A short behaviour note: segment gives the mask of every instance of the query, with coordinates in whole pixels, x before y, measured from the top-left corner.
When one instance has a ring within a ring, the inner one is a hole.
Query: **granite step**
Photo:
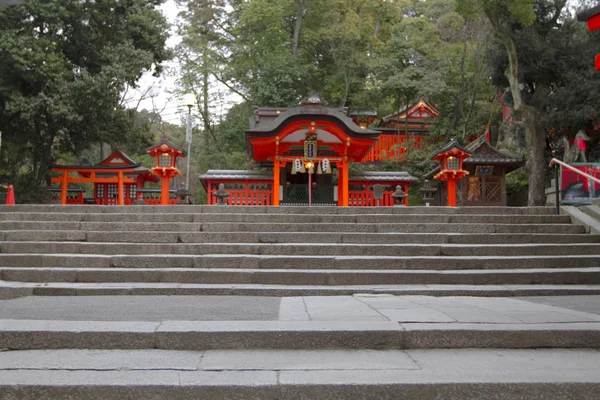
[[[151,243],[306,243],[310,242],[321,243],[362,243],[385,244],[421,243],[436,244],[450,243],[455,244],[484,244],[529,243],[600,243],[600,235],[594,235],[583,233],[570,234],[548,233],[480,233],[476,234],[458,233],[438,233],[434,235],[421,233],[340,233],[332,232],[328,233],[312,232],[187,232],[165,231],[158,232],[124,231],[111,232],[97,231],[65,230],[42,231],[28,230],[7,230],[0,232],[0,240],[13,242],[18,241],[37,241],[41,242],[60,241],[87,242]]]
[[[347,399],[400,400],[418,399],[477,400],[485,399],[512,400],[519,398],[555,400],[570,399],[595,399],[600,389],[600,380],[597,370],[600,360],[600,352],[587,349],[549,349],[527,350],[499,349],[427,350],[243,350],[183,351],[151,350],[26,350],[0,353],[0,390],[5,400],[27,400],[75,398],[93,400],[116,398],[136,400],[220,398],[233,400],[248,399],[276,400],[281,399]]]
[[[244,206],[226,207],[202,205],[178,205],[165,207],[157,206],[108,206],[86,205],[77,206],[69,205],[45,205],[19,204],[17,205],[0,205],[0,213],[40,212],[49,213],[110,213],[153,214],[172,213],[195,214],[199,213],[218,214],[296,214],[300,215],[315,214],[385,214],[389,215],[398,214],[482,214],[482,207],[348,207],[328,207],[284,206],[280,207],[264,206]],[[506,215],[555,215],[555,207],[485,207],[485,214]]]
[[[219,223],[163,222],[73,222],[55,221],[48,222],[38,221],[1,221],[0,230],[33,230],[37,231],[56,230],[109,231],[150,231],[213,232],[322,232],[403,233],[453,233],[457,232],[466,233],[553,233],[574,234],[587,232],[585,225],[559,224],[509,224],[467,223],[388,223],[368,224],[346,223],[231,223],[225,222]]]
[[[440,271],[436,270],[359,270],[267,269],[143,268],[13,268],[1,267],[0,272],[0,279],[6,281],[48,283],[53,282],[76,283],[122,283],[133,282],[142,283],[235,284],[303,285],[330,285],[334,286],[369,285],[430,285],[434,284],[457,285],[498,285],[511,284],[515,285],[536,284],[548,285],[553,284],[600,284],[600,267],[594,268],[517,269],[459,270]]]
[[[49,349],[153,349],[176,350],[253,349],[388,349],[491,348],[514,349],[547,348],[600,348],[600,319],[596,322],[534,323],[507,324],[485,323],[419,323],[370,320],[352,321],[126,321],[66,321],[44,320],[0,320],[0,348],[14,350]]]
[[[288,285],[268,284],[219,283],[141,282],[24,282],[0,281],[0,299],[11,299],[27,296],[209,296],[331,296],[352,295],[359,293],[378,295],[444,296],[516,297],[535,296],[600,295],[600,285],[588,284],[466,284],[459,285],[445,284],[434,284],[332,285],[306,285],[292,284]]]
[[[168,254],[191,255],[221,254],[313,256],[321,255],[352,256],[364,255],[369,256],[496,256],[545,255],[600,255],[600,243],[524,244],[515,243],[507,244],[370,244],[344,243],[291,243],[287,244],[277,243],[212,243],[208,244],[198,243],[171,243],[167,244],[147,243],[90,242],[4,241],[0,243],[0,253],[5,254],[17,253],[30,254],[64,254],[68,253],[114,255],[120,254],[135,255],[164,255]]]
[[[234,255],[224,254],[190,255],[171,254],[163,255],[107,255],[85,254],[15,254],[0,254],[0,267],[51,268],[223,268],[260,269],[307,269],[362,270],[366,269],[377,270],[410,270],[423,269],[427,270],[504,269],[521,268],[525,269],[546,268],[592,268],[600,266],[600,255],[530,256],[301,256],[279,255]]]
[[[0,214],[0,221],[5,222],[33,221],[46,222],[178,222],[231,222],[244,222],[263,223],[267,222],[288,223],[347,223],[368,224],[391,223],[485,223],[516,224],[568,224],[572,221],[568,215],[500,215],[478,214],[417,214],[316,214],[247,214],[231,213],[215,214],[203,213],[190,214],[180,213],[134,213],[67,213],[25,212],[23,213],[8,213]]]

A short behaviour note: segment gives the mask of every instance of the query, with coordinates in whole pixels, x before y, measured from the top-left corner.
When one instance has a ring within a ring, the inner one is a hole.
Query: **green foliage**
[[[54,162],[59,152],[77,154],[99,141],[123,145],[147,140],[144,127],[138,124],[135,114],[120,104],[120,94],[125,85],[134,85],[144,71],[152,70],[159,74],[161,62],[170,57],[165,45],[167,34],[167,22],[156,8],[161,0],[87,1],[57,0],[50,2],[38,0],[29,0],[22,6],[0,8],[0,123],[3,133],[3,145],[0,155],[0,180],[18,183],[17,195],[22,202],[40,197],[38,188],[49,179],[49,165]]]

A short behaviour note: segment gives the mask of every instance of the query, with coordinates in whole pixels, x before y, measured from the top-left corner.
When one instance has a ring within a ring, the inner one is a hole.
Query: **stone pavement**
[[[359,294],[352,296],[256,297],[222,296],[143,296],[29,297],[0,301],[0,364],[0,398],[4,400],[78,398],[184,399],[205,398],[249,399],[478,399],[597,399],[600,388],[600,296],[510,298],[402,296]],[[155,341],[147,339],[166,330],[170,334]],[[52,336],[53,331],[62,331],[60,336]],[[73,336],[71,344],[65,332]]]
[[[242,296],[87,296],[73,297],[51,296],[33,296],[0,301],[0,320],[113,321],[341,321],[391,321],[403,323],[471,323],[516,324],[593,322],[600,322],[600,295],[508,298],[468,297],[395,296],[386,294],[357,294],[353,296],[310,296],[288,297]]]

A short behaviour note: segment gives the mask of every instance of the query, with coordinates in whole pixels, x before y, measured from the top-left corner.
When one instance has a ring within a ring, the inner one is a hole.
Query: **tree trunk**
[[[296,58],[298,49],[300,32],[304,10],[303,4],[303,0],[296,0],[296,21],[293,36],[293,43],[292,54]]]
[[[544,153],[546,143],[545,139],[546,135],[545,131],[539,122],[541,119],[539,113],[534,107],[527,105],[522,105],[522,111],[523,121],[525,125],[528,159],[526,165],[529,180],[528,185],[528,206],[541,206],[545,205],[545,166]]]
[[[102,142],[100,144],[100,159],[103,160],[110,156],[111,152],[111,147],[108,143]]]
[[[343,76],[344,74],[345,90],[345,91],[343,99],[340,106],[342,109],[345,105],[348,97],[350,84],[348,75],[347,71],[344,71]]]
[[[467,53],[467,39],[465,34],[466,28],[466,22],[463,30],[463,34],[465,37],[463,48],[462,56],[460,66],[461,86],[459,92],[455,95],[454,113],[453,117],[444,139],[444,143],[448,143],[457,124],[459,119],[462,115],[462,103],[464,94],[466,91],[466,83],[464,77],[464,66]]]

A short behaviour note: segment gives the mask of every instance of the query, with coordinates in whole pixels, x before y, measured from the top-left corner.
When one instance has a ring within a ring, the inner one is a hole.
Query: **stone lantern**
[[[404,199],[408,197],[408,194],[404,193],[401,185],[398,185],[395,192],[391,195],[391,199],[392,198],[394,203],[394,207],[400,207],[405,206],[404,203]]]
[[[161,179],[161,205],[169,205],[169,180],[181,174],[176,165],[176,161],[177,157],[185,157],[187,152],[170,142],[164,135],[159,142],[148,148],[146,150],[148,154],[156,159],[156,163],[155,167],[151,169],[152,173]]]
[[[456,182],[470,173],[462,168],[463,159],[470,157],[471,153],[463,147],[458,144],[455,140],[452,140],[447,144],[438,152],[431,156],[431,161],[439,161],[440,165],[440,171],[434,177],[434,178],[447,183],[448,202],[447,206],[456,207]]]
[[[433,194],[437,191],[437,188],[432,187],[429,180],[425,180],[423,186],[418,191],[426,205],[428,207],[430,206],[430,202],[434,200]]]
[[[225,190],[223,182],[218,186],[218,190],[213,192],[212,194],[217,200],[216,206],[217,205],[227,205],[227,198],[231,195]]]

